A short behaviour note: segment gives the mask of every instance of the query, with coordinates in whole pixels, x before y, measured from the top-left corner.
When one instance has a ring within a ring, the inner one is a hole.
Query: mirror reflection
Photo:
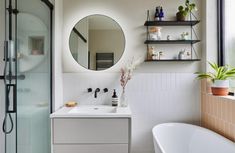
[[[119,61],[124,51],[125,45],[125,39],[124,34],[119,24],[111,18],[103,15],[92,15],[87,17],[86,17],[79,21],[74,27],[71,32],[69,42],[70,50],[73,57],[80,65],[88,69],[93,70],[104,70],[109,68]]]

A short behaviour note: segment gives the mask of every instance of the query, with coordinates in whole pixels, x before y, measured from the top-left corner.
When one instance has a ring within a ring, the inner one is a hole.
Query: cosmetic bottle
[[[154,19],[155,21],[159,21],[159,7],[156,7],[156,10]]]
[[[112,106],[117,107],[118,105],[118,97],[116,93],[116,92],[115,88],[113,93],[112,100]]]
[[[159,19],[161,22],[164,18],[164,14],[163,9],[164,8],[160,7],[159,18]]]

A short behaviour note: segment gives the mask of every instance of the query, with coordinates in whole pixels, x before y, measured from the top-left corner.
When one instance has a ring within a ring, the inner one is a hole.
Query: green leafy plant
[[[196,11],[197,10],[196,5],[195,3],[191,3],[189,2],[191,1],[187,0],[185,2],[185,7],[181,5],[181,6],[178,7],[179,13],[180,13],[184,16],[186,17],[188,14],[194,10]]]
[[[206,73],[202,72],[196,72],[195,74],[199,75],[196,77],[199,79],[206,79],[206,78],[211,80],[214,83],[215,80],[220,80],[235,79],[235,68],[230,68],[230,66],[228,65],[222,66],[218,66],[218,64],[214,63],[208,62],[211,67],[214,71],[215,72],[210,72]]]

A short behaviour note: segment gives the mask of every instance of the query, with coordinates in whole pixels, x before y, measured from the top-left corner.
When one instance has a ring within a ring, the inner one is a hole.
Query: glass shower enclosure
[[[2,127],[2,129],[5,134],[5,153],[50,153],[50,123],[49,116],[51,112],[52,90],[52,19],[52,14],[53,6],[51,2],[47,0],[5,0],[5,34],[4,61],[5,61],[4,74],[1,78],[4,82],[5,86],[5,118]]]

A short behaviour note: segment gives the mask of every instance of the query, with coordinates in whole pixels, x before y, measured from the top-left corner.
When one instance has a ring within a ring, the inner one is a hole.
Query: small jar
[[[158,58],[158,54],[154,49],[152,56],[152,60],[157,60]]]
[[[181,35],[181,40],[189,40],[189,33],[187,32],[183,32]]]
[[[149,30],[149,36],[150,40],[161,40],[162,35],[161,34],[161,29],[163,28],[159,27],[151,27]]]
[[[154,48],[155,47],[151,46],[149,48],[148,46],[148,51],[147,58],[148,60],[152,60],[154,58],[152,56],[154,52]]]
[[[180,51],[178,55],[178,59],[182,60],[185,59],[185,51]]]
[[[156,30],[157,40],[161,40],[162,36],[161,31],[162,28],[160,27],[156,27]]]

